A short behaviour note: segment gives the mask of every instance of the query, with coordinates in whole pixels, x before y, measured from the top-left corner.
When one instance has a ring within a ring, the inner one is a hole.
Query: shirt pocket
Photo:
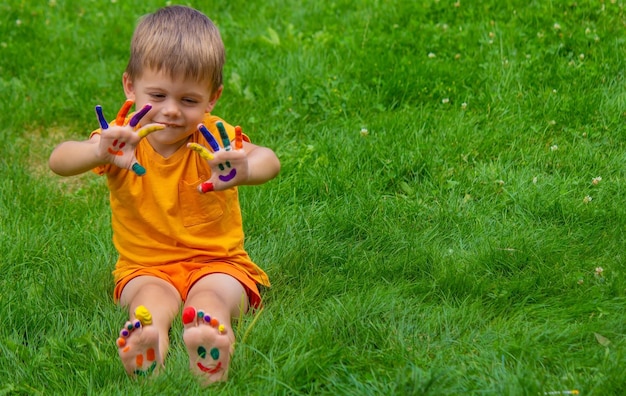
[[[197,187],[204,179],[199,178],[192,182],[185,180],[181,180],[178,187],[180,211],[182,215],[182,219],[184,227],[190,227],[202,224],[211,223],[221,219],[224,213],[224,204],[218,194],[210,193],[203,194],[198,191]]]

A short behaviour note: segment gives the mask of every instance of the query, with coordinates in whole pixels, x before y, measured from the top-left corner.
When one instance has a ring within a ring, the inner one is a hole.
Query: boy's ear
[[[210,100],[210,101],[207,106],[206,111],[208,113],[210,113],[215,106],[217,102],[221,96],[223,89],[223,85],[221,85],[215,92]]]
[[[126,97],[129,100],[135,100],[135,96],[134,85],[127,73],[125,72],[123,75],[123,86]]]

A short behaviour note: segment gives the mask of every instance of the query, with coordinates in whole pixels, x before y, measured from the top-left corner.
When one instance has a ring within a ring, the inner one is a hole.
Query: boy
[[[49,158],[50,168],[59,175],[70,176],[92,170],[107,177],[112,213],[113,240],[119,255],[114,272],[116,302],[128,309],[130,318],[121,331],[117,343],[121,360],[128,375],[144,375],[157,371],[163,364],[169,345],[168,332],[182,305],[183,339],[189,354],[191,370],[205,383],[226,380],[235,338],[230,321],[261,302],[257,284],[269,286],[267,275],[252,262],[243,247],[243,233],[237,186],[261,184],[275,177],[281,165],[273,150],[254,145],[236,129],[210,114],[222,92],[222,70],[225,59],[223,43],[217,29],[208,17],[195,9],[170,5],[142,18],[133,35],[129,62],[122,80],[127,101],[114,122],[109,125],[100,107],[96,108],[101,127],[86,141],[67,141],[56,147]],[[139,111],[128,120],[126,116],[133,102]]]

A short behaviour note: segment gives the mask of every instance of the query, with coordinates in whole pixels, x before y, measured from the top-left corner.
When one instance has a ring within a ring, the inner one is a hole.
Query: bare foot
[[[160,358],[158,345],[159,337],[157,329],[152,325],[152,318],[149,311],[143,306],[139,306],[135,311],[136,320],[126,322],[120,332],[120,336],[116,342],[118,349],[119,356],[126,371],[130,376],[145,376],[155,372],[162,363]]]
[[[234,335],[229,323],[220,323],[218,319],[210,317],[209,314],[191,307],[186,307],[181,315],[184,326],[183,339],[189,354],[191,371],[198,376],[204,385],[227,380],[230,361],[234,343]]]

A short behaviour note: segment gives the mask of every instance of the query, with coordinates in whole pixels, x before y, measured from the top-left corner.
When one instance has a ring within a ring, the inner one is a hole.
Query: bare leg
[[[189,354],[191,371],[200,377],[203,384],[227,380],[230,361],[234,348],[235,338],[231,323],[232,319],[237,317],[248,309],[248,299],[244,288],[239,281],[229,275],[218,273],[208,275],[199,280],[190,290],[183,312],[183,319],[184,327],[183,339]]]
[[[182,302],[178,291],[166,281],[152,276],[140,276],[132,280],[124,287],[120,299],[120,305],[128,308],[130,321],[125,324],[126,329],[133,327],[125,338],[121,333],[122,342],[118,339],[118,351],[126,372],[130,375],[140,375],[149,374],[161,367],[165,359],[169,346],[168,332]],[[137,318],[136,309],[142,305],[151,316],[151,324],[137,325],[137,319],[141,319],[145,322],[141,317]]]

